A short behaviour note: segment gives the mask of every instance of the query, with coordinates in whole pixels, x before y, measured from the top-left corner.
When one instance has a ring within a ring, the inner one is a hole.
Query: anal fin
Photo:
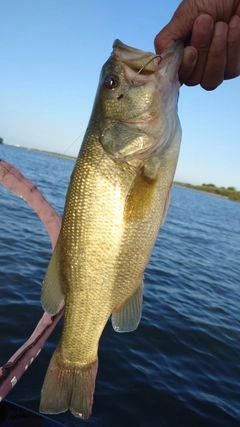
[[[41,298],[41,302],[43,307],[46,312],[52,315],[56,314],[60,308],[64,300],[64,294],[62,289],[60,280],[59,275],[59,269],[57,259],[57,246],[53,253],[50,261],[43,281]]]
[[[140,321],[142,312],[143,287],[143,280],[141,283],[131,297],[130,297],[124,302],[120,308],[112,313],[112,326],[116,332],[128,332],[132,331],[136,329]]]

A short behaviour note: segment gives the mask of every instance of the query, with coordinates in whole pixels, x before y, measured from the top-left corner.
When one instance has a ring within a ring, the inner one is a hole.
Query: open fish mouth
[[[175,42],[165,50],[162,54],[158,55],[150,52],[144,52],[138,49],[133,48],[123,44],[120,40],[116,39],[113,44],[113,55],[118,62],[124,64],[125,68],[124,68],[126,80],[132,85],[142,84],[146,83],[151,75],[157,72],[162,72],[160,74],[169,73],[170,81],[176,75],[181,61],[183,49],[183,43],[179,40]],[[170,57],[172,61],[166,61]],[[168,62],[167,69],[166,68],[166,62]]]

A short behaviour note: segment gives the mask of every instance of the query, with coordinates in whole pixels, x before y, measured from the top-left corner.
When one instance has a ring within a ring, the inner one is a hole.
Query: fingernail
[[[231,19],[229,23],[229,28],[234,29],[238,27],[240,23],[240,17],[238,15],[234,15]]]
[[[211,16],[206,14],[203,14],[196,18],[197,24],[197,26],[199,30],[202,34],[208,34],[211,29],[212,29],[214,24],[213,20]]]
[[[226,30],[227,32],[227,24],[223,22],[217,22],[215,25],[214,31],[214,35],[217,36],[222,36],[225,32]]]

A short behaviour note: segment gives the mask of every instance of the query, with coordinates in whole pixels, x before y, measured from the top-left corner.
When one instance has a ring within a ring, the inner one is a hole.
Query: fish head
[[[113,160],[120,161],[145,160],[159,155],[168,148],[177,130],[180,126],[177,111],[178,96],[180,85],[178,78],[178,70],[182,59],[183,45],[179,40],[159,55],[133,48],[123,44],[120,40],[116,40],[113,45],[113,51],[110,57],[103,67],[101,72],[99,86],[95,101],[94,116],[97,120],[100,135],[99,139],[104,149]]]

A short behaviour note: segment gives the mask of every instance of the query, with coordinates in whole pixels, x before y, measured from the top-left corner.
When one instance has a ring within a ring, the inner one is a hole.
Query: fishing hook
[[[157,58],[160,58],[160,62],[162,60],[162,56],[158,54],[159,55],[156,55],[153,57],[143,66],[142,67],[136,74],[132,80],[131,79],[130,86],[131,84],[130,88],[132,86],[135,79],[144,69],[151,61]]]
[[[153,57],[143,65],[135,75],[133,79],[130,82],[129,86],[126,91],[130,89],[133,85],[136,78],[144,69],[151,61],[157,58],[160,58],[160,62],[162,60],[162,56],[159,54]],[[123,92],[122,94],[120,94],[117,98],[118,100],[122,98],[123,98],[124,94]]]

